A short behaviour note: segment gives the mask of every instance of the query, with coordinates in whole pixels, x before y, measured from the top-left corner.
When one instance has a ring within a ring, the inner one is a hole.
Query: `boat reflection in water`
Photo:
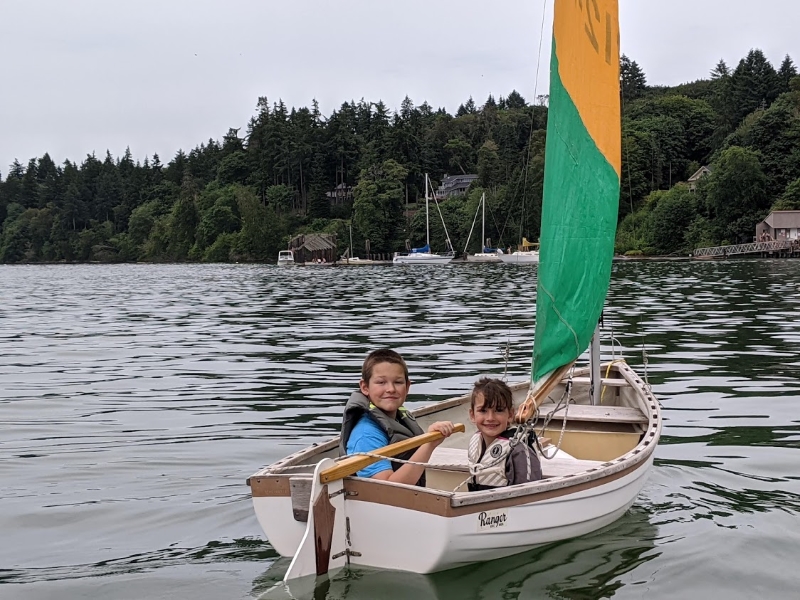
[[[654,551],[658,533],[657,526],[651,523],[649,513],[637,505],[613,524],[592,534],[545,546],[506,558],[427,575],[396,571],[363,569],[340,570],[331,577],[308,577],[284,583],[282,579],[291,559],[280,559],[265,573],[254,582],[253,596],[266,600],[372,600],[378,598],[382,600],[492,600],[496,599],[517,600],[533,598],[571,598],[592,599],[609,598],[626,585],[650,580],[646,573],[626,580],[625,575],[659,556],[660,552]],[[425,533],[420,532],[420,544],[424,544]]]

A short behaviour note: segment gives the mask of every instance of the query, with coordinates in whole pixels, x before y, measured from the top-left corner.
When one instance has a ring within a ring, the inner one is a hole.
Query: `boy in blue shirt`
[[[361,380],[359,385],[360,391],[352,394],[345,407],[340,446],[340,455],[362,452],[371,452],[387,445],[417,436],[424,433],[412,415],[403,406],[411,384],[406,363],[398,353],[389,349],[379,349],[370,353],[363,363]],[[387,460],[381,460],[359,471],[357,476],[425,486],[424,466],[399,463]],[[431,457],[433,450],[441,443],[442,437],[396,457],[416,462],[427,462]],[[428,427],[428,432],[437,431],[447,438],[453,433],[453,422],[443,421],[434,423]]]

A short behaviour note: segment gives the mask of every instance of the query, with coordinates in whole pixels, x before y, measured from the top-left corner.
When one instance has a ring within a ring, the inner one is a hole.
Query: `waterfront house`
[[[339,183],[332,191],[326,192],[326,196],[332,206],[344,205],[347,202],[353,202],[353,188],[343,183]]]
[[[443,200],[450,197],[465,194],[472,183],[478,178],[478,174],[462,174],[464,175],[449,176],[445,175],[440,186],[435,192],[435,198],[438,200]]]
[[[699,180],[711,173],[711,167],[707,166],[701,166],[688,180],[688,187],[690,192],[695,192]]]

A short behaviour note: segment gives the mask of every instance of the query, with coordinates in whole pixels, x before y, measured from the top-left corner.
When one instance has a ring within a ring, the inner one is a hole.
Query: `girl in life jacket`
[[[513,414],[512,392],[504,381],[497,379],[483,378],[475,383],[471,396],[470,419],[478,429],[469,442],[468,455],[471,471],[475,474],[468,483],[468,491],[477,491],[540,480],[542,476],[540,461],[529,440],[523,440],[515,445],[511,443],[515,430],[508,427]]]

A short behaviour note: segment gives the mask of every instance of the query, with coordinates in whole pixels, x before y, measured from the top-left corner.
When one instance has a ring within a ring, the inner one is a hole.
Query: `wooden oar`
[[[518,407],[515,417],[516,423],[524,423],[532,417],[536,409],[563,378],[572,367],[574,361],[551,372],[543,384],[532,393],[529,392],[528,396],[524,402]]]
[[[443,437],[440,432],[434,431],[376,449],[370,453],[380,456],[353,456],[340,461],[336,465],[325,470],[320,473],[320,480],[323,484],[349,476],[378,461],[383,457],[393,457],[418,447],[426,443],[436,441]],[[465,425],[460,423],[454,425],[454,432],[465,432]]]

